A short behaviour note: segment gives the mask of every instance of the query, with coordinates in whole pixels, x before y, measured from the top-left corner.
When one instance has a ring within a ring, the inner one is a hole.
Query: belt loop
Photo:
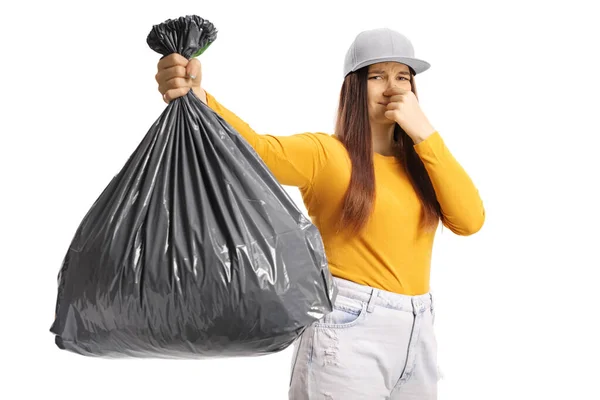
[[[413,310],[413,314],[416,316],[424,312],[425,310],[425,304],[424,304],[422,299],[417,298],[413,297],[411,300]]]
[[[375,304],[375,300],[378,296],[379,294],[379,290],[374,288],[371,291],[370,297],[367,306],[367,310],[369,313],[373,312]]]
[[[429,293],[430,303],[430,311],[433,312],[435,307],[434,306],[434,302],[433,297],[431,292]]]

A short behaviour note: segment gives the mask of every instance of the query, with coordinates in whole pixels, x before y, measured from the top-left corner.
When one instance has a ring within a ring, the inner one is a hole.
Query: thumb
[[[187,76],[191,78],[193,80],[195,80],[201,77],[201,65],[200,61],[196,58],[192,58],[188,63],[186,67],[186,72]]]

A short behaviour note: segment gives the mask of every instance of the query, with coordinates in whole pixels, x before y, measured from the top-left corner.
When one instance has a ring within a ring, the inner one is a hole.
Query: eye
[[[403,76],[401,76],[400,79],[403,79],[408,81],[409,79]]]
[[[368,78],[370,79],[368,80],[374,79],[381,78],[381,76],[372,76]]]

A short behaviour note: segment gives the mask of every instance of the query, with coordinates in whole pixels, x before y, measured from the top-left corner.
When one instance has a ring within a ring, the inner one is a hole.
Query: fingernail
[[[191,74],[189,75],[192,80],[195,80],[196,78],[196,76]]]

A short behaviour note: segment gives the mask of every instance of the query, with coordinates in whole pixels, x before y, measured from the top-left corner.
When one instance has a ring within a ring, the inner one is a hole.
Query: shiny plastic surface
[[[336,292],[328,267],[320,234],[314,225],[305,217],[247,142],[217,114],[205,105],[191,92],[171,102],[150,129],[122,169],[109,183],[88,211],[75,233],[59,272],[56,317],[51,329],[59,348],[86,356],[125,357],[192,358],[261,355],[285,349],[313,322],[331,311]],[[189,58],[208,46],[216,37],[215,26],[197,16],[185,16],[153,27],[147,41],[151,48],[164,55],[177,52]]]

